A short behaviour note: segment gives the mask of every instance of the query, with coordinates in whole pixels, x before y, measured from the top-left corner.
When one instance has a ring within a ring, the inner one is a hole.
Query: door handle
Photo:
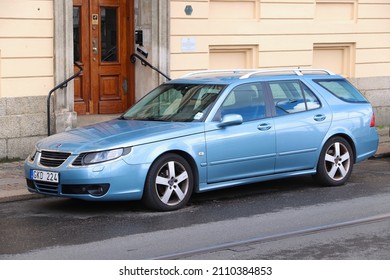
[[[318,122],[323,121],[326,119],[326,116],[322,114],[319,114],[314,116],[314,120]]]
[[[267,131],[271,129],[272,127],[272,125],[268,123],[263,123],[259,125],[258,125],[257,129],[261,131]]]

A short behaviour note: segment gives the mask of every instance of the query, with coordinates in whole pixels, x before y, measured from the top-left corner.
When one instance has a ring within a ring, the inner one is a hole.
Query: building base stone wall
[[[387,77],[376,77],[358,78],[350,79],[351,83],[355,85],[365,96],[371,103],[374,109],[375,113],[376,120],[376,124],[379,128],[388,127],[390,126],[390,77],[386,76]]]
[[[46,96],[40,97],[8,97],[0,98],[0,159],[24,159],[32,150],[36,142],[47,135]]]
[[[73,128],[77,127],[77,113],[75,112],[70,112],[66,110],[61,110],[63,111],[57,112],[55,114],[55,132],[52,127],[51,132],[51,134],[67,131]]]

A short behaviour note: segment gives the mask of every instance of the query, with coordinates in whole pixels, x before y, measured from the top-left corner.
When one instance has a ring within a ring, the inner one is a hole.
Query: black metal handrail
[[[78,63],[74,62],[74,64],[79,70],[79,71],[70,77],[53,88],[49,93],[47,99],[47,118],[48,132],[48,136],[52,135],[51,134],[51,126],[50,107],[50,100],[51,96],[55,91],[59,89],[63,89],[67,87],[69,82],[77,77],[82,74],[83,70],[83,69]]]
[[[135,63],[137,58],[140,60],[142,65],[146,67],[147,66],[149,67],[160,74],[160,75],[164,76],[167,80],[171,80],[171,78],[162,72],[157,68],[152,65],[146,60],[137,54],[133,53],[130,57],[130,62],[134,64]]]

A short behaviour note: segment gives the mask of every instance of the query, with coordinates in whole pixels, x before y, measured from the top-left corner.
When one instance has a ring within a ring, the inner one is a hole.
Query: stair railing
[[[164,76],[167,80],[171,80],[171,78],[162,72],[157,68],[152,65],[146,60],[142,57],[137,54],[133,53],[130,57],[130,62],[134,64],[136,61],[136,59],[138,59],[140,60],[142,65],[146,67],[147,66],[149,67],[160,74],[160,75]]]
[[[48,136],[52,135],[51,134],[51,123],[50,110],[51,104],[50,100],[51,96],[55,91],[59,89],[63,89],[67,87],[69,82],[82,74],[83,70],[83,69],[78,63],[74,62],[74,64],[79,70],[79,71],[64,81],[54,87],[49,93],[47,99],[47,120],[48,132]]]

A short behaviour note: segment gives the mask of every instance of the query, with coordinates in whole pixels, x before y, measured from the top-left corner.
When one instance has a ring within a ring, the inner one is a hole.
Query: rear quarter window
[[[337,79],[339,80],[317,80],[313,81],[315,82],[338,98],[346,102],[353,103],[367,103],[367,101],[363,95],[351,84],[346,80],[342,79]]]

